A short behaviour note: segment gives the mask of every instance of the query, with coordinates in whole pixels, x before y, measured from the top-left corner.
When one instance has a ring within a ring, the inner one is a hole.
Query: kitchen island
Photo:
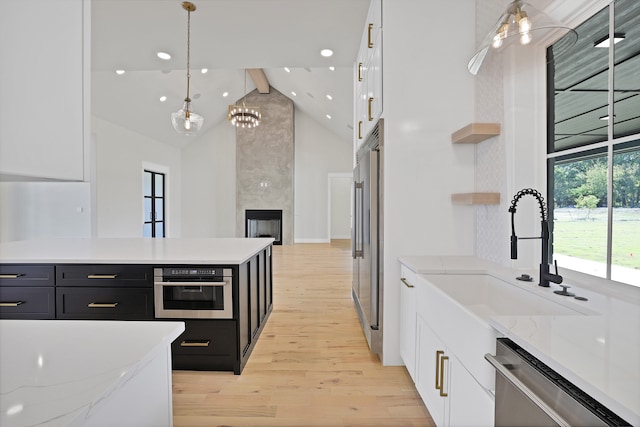
[[[37,320],[0,320],[0,425],[5,427],[34,425],[51,427],[58,426],[172,426],[172,405],[171,342],[185,330],[183,322],[108,322]]]
[[[233,371],[240,375],[272,309],[272,277],[271,256],[272,238],[164,239],[138,238],[71,238],[6,242],[0,244],[0,319],[119,320],[157,321],[180,320],[186,323],[185,332],[172,344],[174,369]],[[178,272],[183,281],[176,283]]]

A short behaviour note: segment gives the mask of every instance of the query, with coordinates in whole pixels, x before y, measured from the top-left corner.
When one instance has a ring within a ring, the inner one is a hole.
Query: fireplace
[[[245,237],[253,238],[260,237],[271,237],[275,239],[274,244],[277,245],[282,245],[282,210],[267,210],[247,209],[245,212]]]

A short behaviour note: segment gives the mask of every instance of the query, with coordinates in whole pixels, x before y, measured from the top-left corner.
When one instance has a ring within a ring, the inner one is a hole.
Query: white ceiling
[[[347,141],[351,142],[353,117],[353,95],[352,72],[366,18],[369,0],[194,0],[197,10],[191,14],[191,87],[192,109],[206,118],[201,135],[226,119],[227,107],[243,96],[243,68],[263,68],[271,86],[292,99],[297,107]],[[170,113],[179,109],[186,94],[186,58],[187,12],[182,8],[180,0],[93,0],[91,4],[92,64],[92,114],[158,141],[180,147],[194,139],[176,134],[170,123]],[[170,61],[162,61],[156,57],[156,51],[167,51],[173,56]],[[335,52],[331,58],[322,57],[319,51],[328,47]],[[247,93],[255,88],[252,81],[247,75]],[[125,75],[115,75],[115,69],[126,69]],[[158,101],[162,95],[168,97],[165,102]],[[209,68],[205,75],[199,71],[203,68]],[[285,65],[292,70],[289,74],[284,69]],[[227,98],[222,97],[223,92],[230,92]]]

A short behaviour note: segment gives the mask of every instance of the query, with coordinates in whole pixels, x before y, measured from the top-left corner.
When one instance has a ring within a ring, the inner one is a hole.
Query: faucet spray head
[[[517,249],[518,237],[515,235],[511,235],[511,259],[513,260],[517,259],[518,255],[517,254]]]

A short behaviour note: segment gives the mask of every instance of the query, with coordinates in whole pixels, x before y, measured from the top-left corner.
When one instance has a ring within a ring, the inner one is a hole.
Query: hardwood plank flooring
[[[350,293],[352,264],[349,240],[320,244],[302,244],[275,246],[273,254],[274,309],[242,374],[238,376],[221,372],[173,371],[174,426],[319,427],[435,426],[404,367],[385,367],[370,353],[360,326]]]

